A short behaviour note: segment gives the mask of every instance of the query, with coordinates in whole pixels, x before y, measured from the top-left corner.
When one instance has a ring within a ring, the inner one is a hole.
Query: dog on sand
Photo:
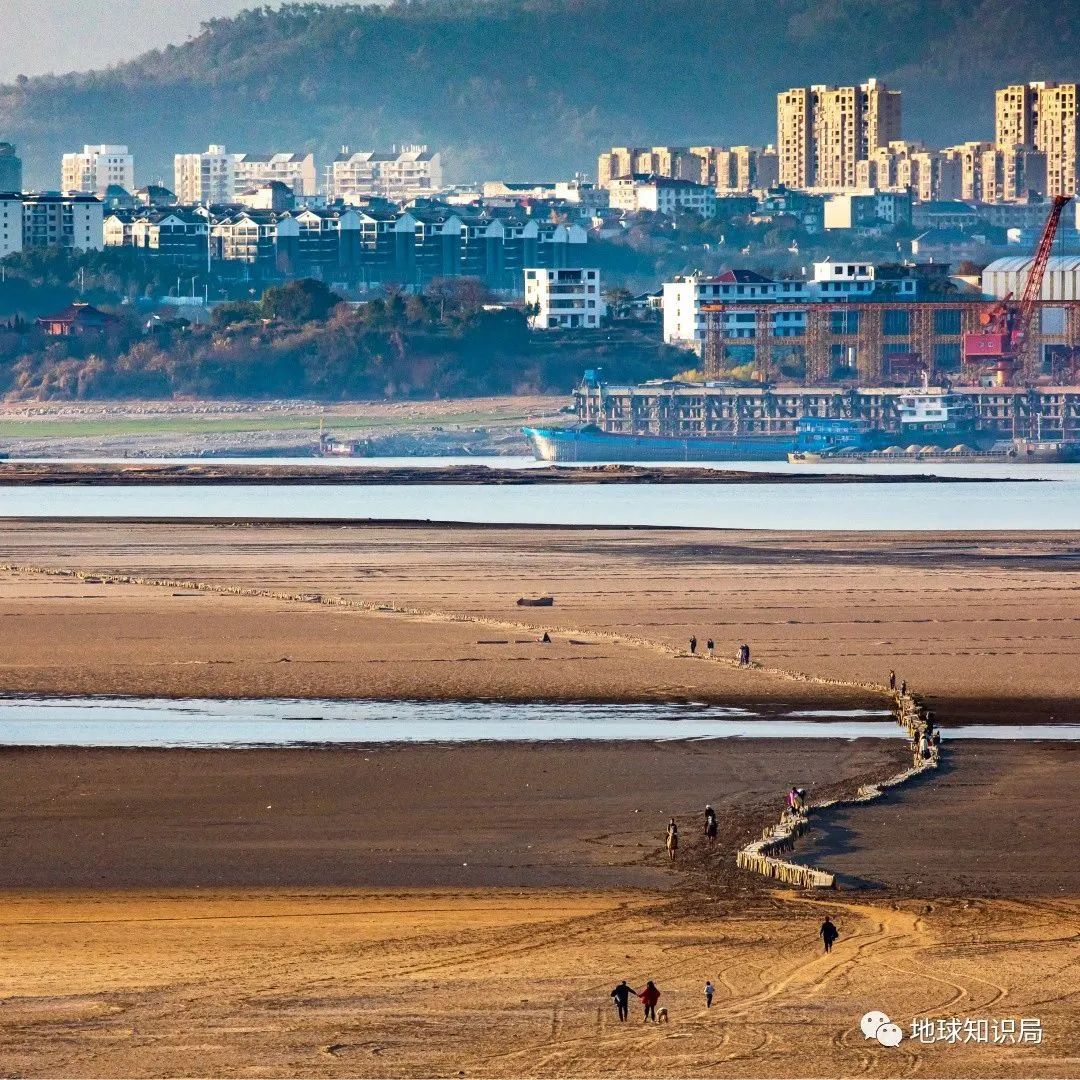
[[[660,1007],[657,1011],[657,1023],[669,1023],[668,1011],[666,1007]]]

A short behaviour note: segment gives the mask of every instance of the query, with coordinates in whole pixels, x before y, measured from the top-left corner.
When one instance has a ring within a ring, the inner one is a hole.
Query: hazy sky
[[[0,0],[0,24],[15,30],[0,42],[0,82],[8,82],[19,74],[30,75],[92,69],[129,58],[151,48],[182,42],[197,31],[202,20],[231,15],[245,8],[262,6],[265,0]]]

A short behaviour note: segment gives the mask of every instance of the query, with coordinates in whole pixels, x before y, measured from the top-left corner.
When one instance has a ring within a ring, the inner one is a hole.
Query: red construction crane
[[[1020,300],[1015,302],[1012,292],[990,307],[980,318],[982,330],[964,335],[964,363],[969,364],[994,364],[1000,382],[1008,382],[1023,355],[1034,315],[1041,297],[1043,281],[1062,213],[1072,196],[1059,195],[1054,197]]]

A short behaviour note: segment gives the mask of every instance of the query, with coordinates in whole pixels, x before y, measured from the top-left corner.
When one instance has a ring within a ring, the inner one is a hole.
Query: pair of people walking
[[[709,657],[713,659],[715,652],[715,641],[711,638],[706,640],[705,649]],[[691,657],[696,655],[699,642],[695,635],[689,639],[689,650]]]
[[[630,987],[626,981],[622,980],[613,990],[610,995],[615,1004],[620,1022],[624,1022],[628,1019],[630,995],[636,995],[644,1006],[644,1021],[656,1021],[656,1006],[661,995],[658,989],[652,980],[648,980],[646,985],[641,991],[637,991]]]

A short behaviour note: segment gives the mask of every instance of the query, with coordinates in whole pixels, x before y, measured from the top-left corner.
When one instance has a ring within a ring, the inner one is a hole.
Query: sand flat
[[[571,637],[600,633],[638,639],[667,650],[683,650],[690,635],[715,638],[719,652],[732,657],[739,642],[750,641],[756,658],[779,666],[838,678],[883,680],[891,666],[932,699],[941,713],[958,722],[1062,719],[1080,693],[1080,551],[1074,534],[1004,535],[787,534],[681,530],[459,528],[365,526],[144,524],[8,522],[0,549],[0,561],[187,578],[223,586],[244,585],[333,594],[370,604],[397,604],[449,616],[522,623]],[[641,655],[615,663],[607,679],[596,662],[580,663],[573,680],[580,691],[596,678],[598,695],[632,697],[658,689],[664,694],[710,692],[701,679],[718,679],[712,701],[739,690],[729,673],[691,671],[685,664],[637,673]],[[525,698],[536,693],[540,664],[505,664],[490,673],[502,695],[520,680]],[[513,605],[518,596],[555,595],[552,609],[520,609]],[[326,694],[348,694],[346,677],[325,666]],[[283,615],[276,611],[249,636],[271,639]],[[161,599],[162,613],[214,601]],[[573,695],[552,678],[554,696]],[[219,687],[226,676],[199,670]]]
[[[553,1076],[776,1077],[811,1076],[1076,1077],[1077,997],[1080,948],[1074,933],[1080,910],[1075,901],[870,905],[853,899],[780,896],[766,902],[668,900],[641,889],[628,891],[399,890],[9,894],[0,899],[6,997],[0,1025],[0,1070],[24,1076]],[[1040,1018],[1042,1045],[904,1044],[891,1050],[864,1039],[857,1021],[870,1008],[882,1009],[909,1030],[912,1017]],[[634,985],[655,978],[671,1024],[618,1023],[607,994],[623,975]],[[824,957],[815,930],[827,911],[843,933],[834,953]],[[706,1009],[700,991],[707,977],[718,987],[713,1009]],[[1050,955],[1058,972],[1051,987],[1044,980]]]

